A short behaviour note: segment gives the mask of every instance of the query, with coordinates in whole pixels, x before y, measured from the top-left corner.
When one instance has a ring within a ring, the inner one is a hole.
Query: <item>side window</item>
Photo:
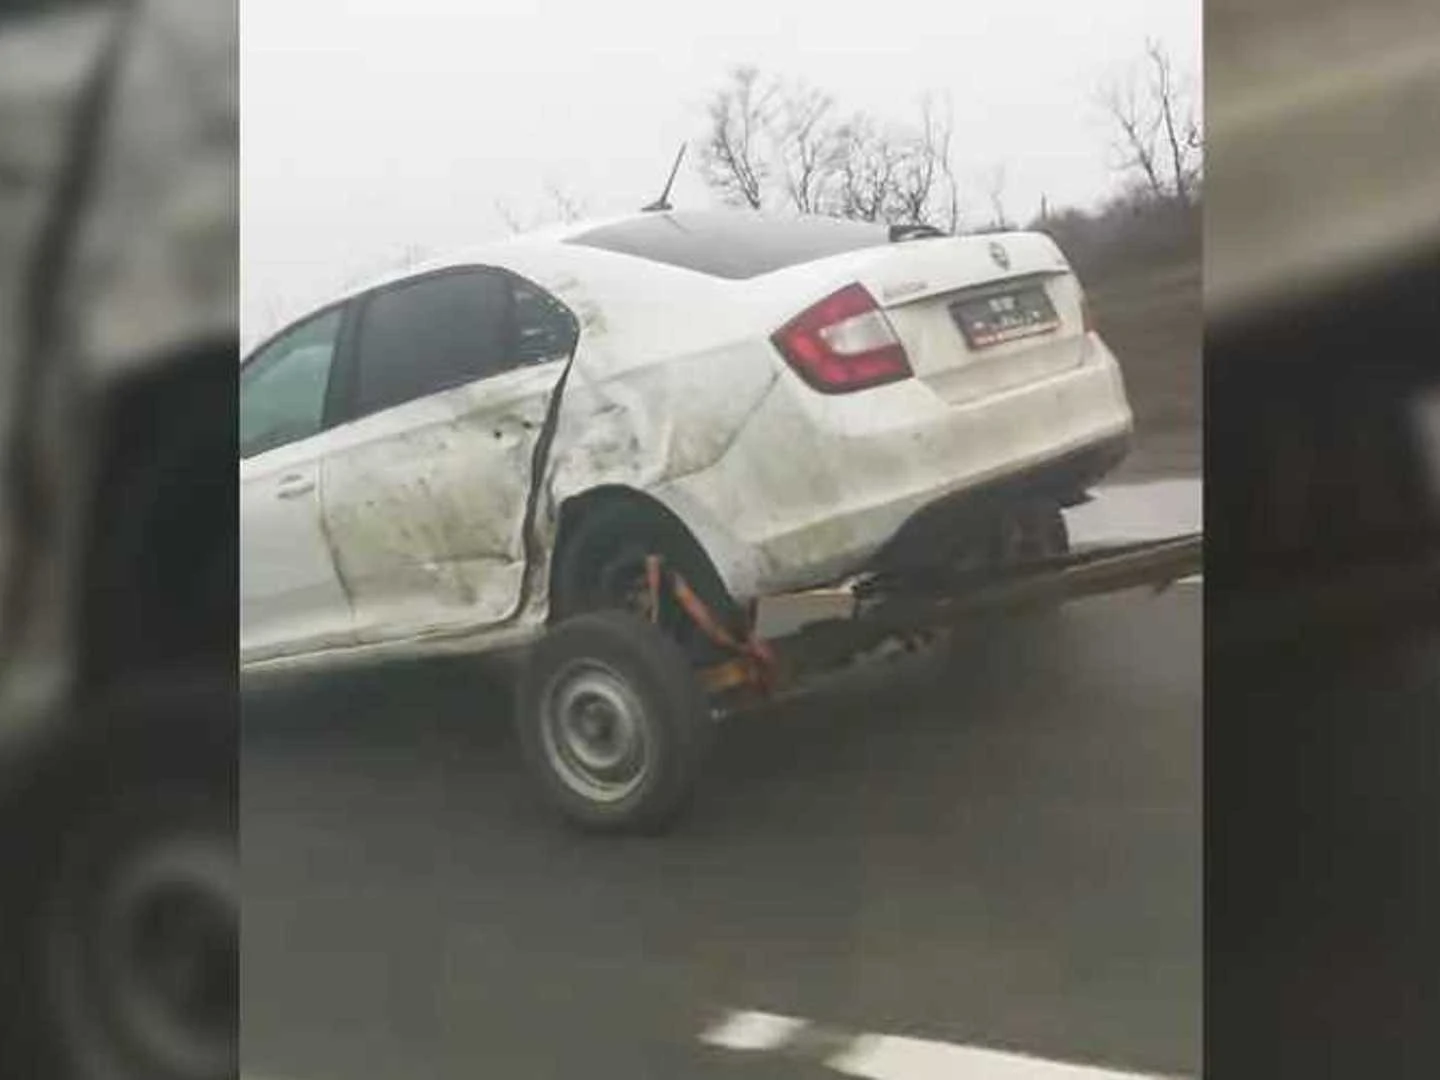
[[[355,413],[362,416],[496,373],[510,364],[512,297],[507,277],[493,270],[468,270],[439,274],[380,290],[365,301],[360,320],[356,370]]]
[[[239,451],[242,459],[318,433],[323,426],[326,395],[341,318],[339,308],[306,321],[274,341],[241,368],[239,411]]]
[[[530,365],[569,357],[576,347],[578,336],[578,324],[569,309],[542,289],[517,278],[513,279],[516,335],[514,366]]]

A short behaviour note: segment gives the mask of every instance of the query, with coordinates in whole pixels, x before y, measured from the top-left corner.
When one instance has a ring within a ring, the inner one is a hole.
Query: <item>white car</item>
[[[777,218],[741,211],[664,212],[554,229],[468,252],[382,281],[308,315],[255,350],[241,366],[241,663],[246,670],[527,646],[569,615],[627,605],[652,553],[681,570],[710,605],[734,621],[758,598],[833,582],[903,554],[906,560],[979,549],[1014,498],[1060,511],[1122,458],[1133,424],[1117,361],[1089,324],[1082,288],[1053,241],[1032,232],[961,238],[822,217]]]

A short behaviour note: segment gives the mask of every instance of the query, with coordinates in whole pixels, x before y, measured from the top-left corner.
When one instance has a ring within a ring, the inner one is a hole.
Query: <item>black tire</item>
[[[103,820],[91,820],[85,832],[73,834],[69,859],[59,875],[46,918],[45,959],[58,1034],[71,1046],[80,1075],[144,1076],[169,1080],[219,1080],[232,1075],[238,1051],[232,1019],[234,983],[238,975],[238,866],[226,834],[225,812],[194,792],[159,792],[133,796]],[[184,1006],[158,999],[162,995],[124,989],[145,976],[127,969],[138,965],[128,960],[113,965],[122,970],[106,973],[104,923],[113,920],[170,922],[155,933],[172,932],[181,918],[212,924],[196,932],[212,939],[228,938],[228,947],[215,939],[205,945],[207,951],[228,950],[224,960],[206,962],[214,971],[202,977],[209,985],[186,988]],[[202,915],[177,913],[201,904],[206,909]]]
[[[745,619],[708,557],[682,527],[656,512],[626,502],[614,502],[589,512],[563,544],[556,557],[552,583],[552,617],[557,622],[583,613],[607,610],[637,610],[629,594],[636,580],[643,580],[645,556],[660,554],[666,567],[681,574],[694,591],[733,635],[743,636]],[[678,643],[694,665],[702,666],[726,659],[726,654],[710,642],[681,609],[663,597],[659,624]]]
[[[654,834],[664,831],[689,807],[700,769],[713,739],[713,721],[704,695],[685,652],[661,630],[628,611],[605,611],[579,615],[556,626],[534,647],[520,680],[516,717],[521,750],[548,802],[573,824],[589,831]]]
[[[238,952],[239,877],[232,762],[214,760],[219,740],[193,739],[156,712],[154,731],[119,722],[87,744],[65,745],[22,802],[30,828],[6,847],[5,879],[3,1008],[5,1045],[0,1048],[3,1075],[50,1076],[67,1080],[222,1080],[235,1075],[238,1050]],[[193,712],[185,717],[193,728],[204,722]]]

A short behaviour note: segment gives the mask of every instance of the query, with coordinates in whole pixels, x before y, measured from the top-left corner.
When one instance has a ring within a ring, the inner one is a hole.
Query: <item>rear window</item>
[[[601,227],[571,238],[568,242],[632,256],[722,278],[746,279],[832,256],[889,243],[889,230],[883,225],[822,217],[776,218],[755,212],[716,212],[659,213]]]

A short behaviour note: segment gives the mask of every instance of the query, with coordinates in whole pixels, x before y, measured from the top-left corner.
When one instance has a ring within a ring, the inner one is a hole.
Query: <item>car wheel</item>
[[[238,850],[235,834],[234,741],[214,692],[175,687],[163,691],[142,687],[107,698],[105,704],[54,722],[61,734],[35,755],[7,810],[19,818],[1,843],[0,954],[0,1074],[74,1080],[218,1080],[235,1075],[238,1047]]]
[[[225,811],[196,796],[160,791],[132,794],[122,802],[101,806],[66,832],[44,889],[27,915],[28,982],[36,988],[37,1056],[56,1063],[58,1075],[85,1080],[215,1080],[233,1075],[237,1058],[238,865]]]
[[[713,720],[689,660],[676,642],[652,624],[629,612],[607,611],[580,615],[557,625],[534,647],[520,681],[517,717],[520,744],[530,767],[550,803],[573,824],[593,831],[655,833],[665,830],[687,807],[692,797],[698,772],[712,739]]]

